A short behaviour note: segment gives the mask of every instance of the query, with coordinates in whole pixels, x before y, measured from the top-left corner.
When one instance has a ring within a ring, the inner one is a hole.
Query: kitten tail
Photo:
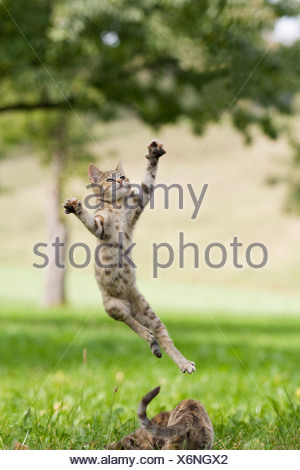
[[[138,409],[138,416],[140,423],[141,427],[148,431],[149,433],[158,438],[167,438],[180,435],[185,431],[182,428],[182,426],[175,425],[168,427],[163,427],[155,424],[148,419],[146,412],[147,407],[150,402],[157,396],[160,391],[160,387],[157,387],[151,391],[143,397],[139,404]]]
[[[138,416],[140,423],[142,427],[146,427],[150,424],[151,424],[147,416],[146,411],[148,404],[159,394],[160,390],[160,386],[158,386],[151,391],[143,397],[139,404],[138,409]]]

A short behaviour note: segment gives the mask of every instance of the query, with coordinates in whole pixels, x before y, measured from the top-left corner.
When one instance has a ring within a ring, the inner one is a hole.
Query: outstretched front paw
[[[80,215],[82,211],[82,202],[77,200],[75,197],[71,199],[73,200],[67,199],[63,205],[66,214],[74,213],[76,215]]]
[[[157,159],[166,153],[166,152],[163,148],[163,143],[161,143],[157,140],[153,140],[148,146],[149,154],[145,157],[149,159],[153,158]]]
[[[188,372],[186,373],[190,374],[196,371],[195,363],[191,361],[187,361],[180,365],[180,368],[183,373]]]

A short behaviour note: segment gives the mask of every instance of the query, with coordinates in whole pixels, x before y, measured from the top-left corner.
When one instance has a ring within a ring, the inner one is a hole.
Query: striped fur
[[[213,427],[209,417],[205,409],[201,403],[194,399],[185,400],[178,404],[174,410],[170,412],[163,412],[159,413],[153,418],[149,420],[146,413],[147,406],[160,391],[160,387],[157,387],[143,397],[138,407],[138,416],[141,427],[134,432],[119,441],[108,446],[109,449],[138,449],[147,450],[151,449],[174,450],[180,450],[184,449],[197,450],[212,449],[213,441]]]
[[[133,188],[124,173],[121,161],[115,170],[102,172],[93,164],[89,164],[89,173],[90,179],[94,186],[95,197],[99,205],[93,217],[76,198],[66,200],[64,206],[66,213],[74,213],[77,217],[98,240],[97,255],[95,267],[95,274],[97,282],[102,294],[105,310],[113,319],[124,322],[135,332],[148,343],[153,354],[158,358],[162,356],[160,347],[169,355],[178,366],[182,372],[192,373],[195,369],[194,363],[188,360],[177,350],[169,336],[167,330],[138,289],[136,283],[134,265],[132,261],[130,248],[132,243],[132,236],[134,227],[145,207],[149,203],[151,195],[151,189],[154,185],[159,158],[166,152],[158,141],[154,140],[148,145],[147,163],[145,173],[140,188]],[[124,253],[128,252],[128,258],[122,258],[122,265],[120,265],[120,252]]]

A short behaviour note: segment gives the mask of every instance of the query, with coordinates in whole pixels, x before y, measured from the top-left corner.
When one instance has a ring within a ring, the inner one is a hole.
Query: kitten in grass
[[[155,181],[159,158],[166,153],[162,145],[157,140],[153,140],[148,146],[147,163],[145,173],[140,188],[132,188],[129,180],[125,175],[120,161],[116,169],[102,172],[93,164],[89,165],[88,171],[98,205],[93,217],[76,198],[66,200],[64,206],[66,214],[73,213],[98,240],[98,257],[95,264],[95,273],[97,282],[102,294],[104,307],[109,316],[116,320],[124,322],[143,339],[148,342],[152,352],[158,359],[162,356],[160,346],[173,360],[178,366],[182,372],[192,373],[196,370],[194,363],[185,359],[175,347],[164,326],[137,288],[135,277],[135,271],[130,252],[120,261],[120,249],[124,254],[130,246],[134,227],[145,207],[149,203],[151,188]]]
[[[119,441],[108,445],[108,449],[125,450],[180,450],[184,449],[193,450],[199,450],[212,449],[213,441],[213,427],[209,417],[205,409],[201,403],[196,400],[192,399],[185,400],[178,404],[172,412],[160,412],[149,421],[146,412],[147,407],[151,400],[160,392],[160,387],[157,387],[144,396],[141,401],[138,408],[138,416],[141,427],[129,435],[124,437]]]

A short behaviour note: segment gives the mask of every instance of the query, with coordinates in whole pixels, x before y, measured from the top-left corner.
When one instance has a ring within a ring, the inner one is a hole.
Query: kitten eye
[[[122,180],[125,180],[125,176],[120,176],[121,181]]]
[[[109,178],[105,181],[109,182],[113,182],[113,179],[111,178]]]

